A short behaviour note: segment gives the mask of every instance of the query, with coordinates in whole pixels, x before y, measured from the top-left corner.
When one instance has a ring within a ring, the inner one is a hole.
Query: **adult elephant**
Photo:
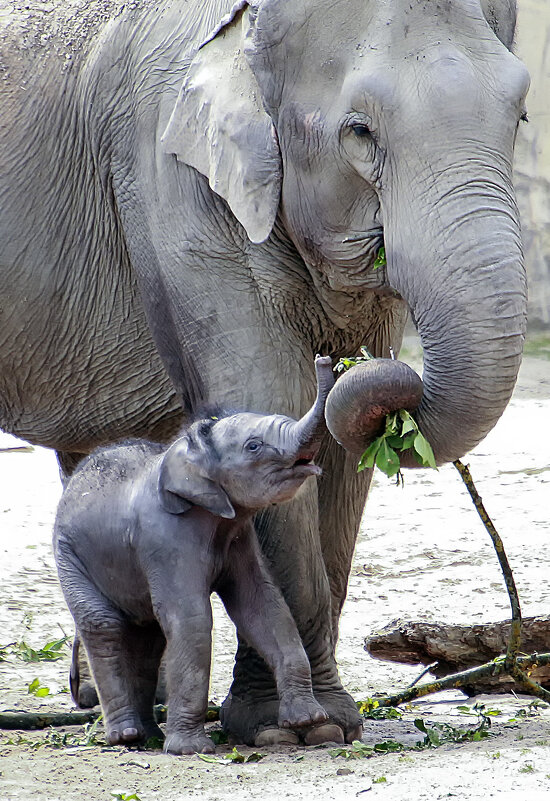
[[[312,354],[350,355],[364,344],[378,356],[399,348],[408,304],[422,339],[425,358],[424,395],[416,416],[440,463],[460,456],[480,441],[497,421],[510,397],[520,362],[525,322],[525,287],[518,217],[511,181],[512,148],[528,85],[527,71],[510,52],[515,21],[513,0],[302,0],[251,0],[161,0],[157,3],[96,0],[80,7],[65,3],[54,12],[11,11],[2,46],[8,61],[2,144],[1,427],[57,450],[65,472],[95,445],[129,435],[166,438],[202,400],[300,417],[312,401],[315,387]],[[355,460],[327,438],[320,459],[325,471],[318,487],[308,488],[292,504],[263,513],[257,524],[258,536],[295,617],[311,663],[315,692],[333,721],[307,734],[307,742],[355,738],[360,724],[354,704],[339,682],[334,655],[337,628],[369,476],[355,474]],[[223,710],[224,725],[240,740],[279,742],[274,684],[257,655],[241,643],[232,688]],[[388,267],[374,271],[373,260],[384,242]]]

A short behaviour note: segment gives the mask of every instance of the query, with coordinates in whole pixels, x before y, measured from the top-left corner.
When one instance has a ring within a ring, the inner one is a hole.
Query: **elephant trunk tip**
[[[325,399],[335,382],[334,373],[332,367],[332,358],[329,356],[322,356],[318,354],[315,358],[315,368],[317,381],[318,393],[320,395]]]
[[[405,363],[394,359],[373,359],[356,365],[342,375],[330,392],[326,402],[325,415],[328,428],[333,437],[349,451],[356,454],[361,454],[375,437],[381,433],[385,422],[386,415],[402,409],[413,413],[420,404],[423,393],[423,385],[420,376]]]

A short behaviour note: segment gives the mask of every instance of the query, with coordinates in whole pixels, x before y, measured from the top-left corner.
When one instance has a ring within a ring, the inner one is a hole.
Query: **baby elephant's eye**
[[[263,442],[257,439],[253,439],[246,442],[244,447],[247,452],[252,453],[259,451],[263,447]]]

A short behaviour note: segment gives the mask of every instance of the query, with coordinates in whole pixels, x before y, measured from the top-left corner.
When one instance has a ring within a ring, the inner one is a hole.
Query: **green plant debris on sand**
[[[62,650],[69,642],[70,637],[65,637],[47,642],[43,647],[35,649],[30,646],[24,641],[9,643],[4,645],[0,645],[0,661],[6,661],[11,655],[25,662],[58,661],[63,655]]]
[[[52,728],[48,729],[45,733],[43,739],[32,741],[19,734],[17,738],[9,738],[3,741],[2,745],[18,746],[27,745],[36,750],[42,747],[47,747],[56,749],[67,748],[87,748],[97,746],[104,748],[110,748],[105,741],[99,738],[97,732],[98,727],[102,719],[101,715],[92,722],[86,723],[81,733],[67,732],[59,732]]]
[[[333,758],[342,757],[349,760],[354,759],[370,758],[380,754],[385,754],[394,752],[417,751],[438,747],[450,743],[478,742],[491,736],[490,728],[491,724],[490,716],[485,711],[483,705],[473,707],[478,720],[477,725],[467,728],[439,722],[428,723],[421,718],[416,718],[413,725],[424,737],[413,746],[409,746],[394,740],[387,740],[370,746],[356,740],[349,746],[332,749],[328,752]]]
[[[401,719],[403,714],[400,710],[394,707],[387,706],[389,707],[380,706],[379,702],[374,698],[368,698],[364,701],[355,702],[360,713],[364,718],[377,720],[384,719]]]
[[[206,754],[197,754],[198,758],[205,762],[221,764],[227,765],[237,763],[237,764],[258,762],[267,755],[257,752],[253,752],[249,755],[245,755],[238,751],[238,750],[235,746],[230,753],[224,756],[217,756]]]
[[[131,793],[123,792],[111,791],[111,795],[115,801],[142,801],[136,792]]]
[[[35,697],[40,698],[50,695],[50,690],[47,686],[42,686],[38,678],[36,678],[27,685],[27,692]]]

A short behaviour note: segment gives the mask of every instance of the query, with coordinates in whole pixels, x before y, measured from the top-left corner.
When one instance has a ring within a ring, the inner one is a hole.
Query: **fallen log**
[[[371,656],[382,660],[410,664],[430,665],[430,672],[439,678],[476,667],[506,653],[511,627],[511,620],[494,623],[465,626],[440,623],[408,622],[396,619],[375,634],[365,638],[365,649]],[[522,619],[520,650],[524,654],[550,652],[550,617],[528,617]],[[496,676],[485,676],[460,688],[469,696],[486,693],[518,691],[518,686],[508,674],[503,674]],[[529,676],[544,688],[550,691],[550,665],[537,665],[529,670]]]
[[[0,729],[13,730],[27,730],[42,729],[52,727],[62,727],[78,725],[93,722],[102,714],[98,706],[94,709],[89,711],[72,710],[63,712],[33,712],[14,710],[8,710],[0,711]],[[219,720],[219,706],[209,704],[205,718],[207,722]],[[166,706],[157,704],[154,708],[155,718],[158,723],[166,722]]]

